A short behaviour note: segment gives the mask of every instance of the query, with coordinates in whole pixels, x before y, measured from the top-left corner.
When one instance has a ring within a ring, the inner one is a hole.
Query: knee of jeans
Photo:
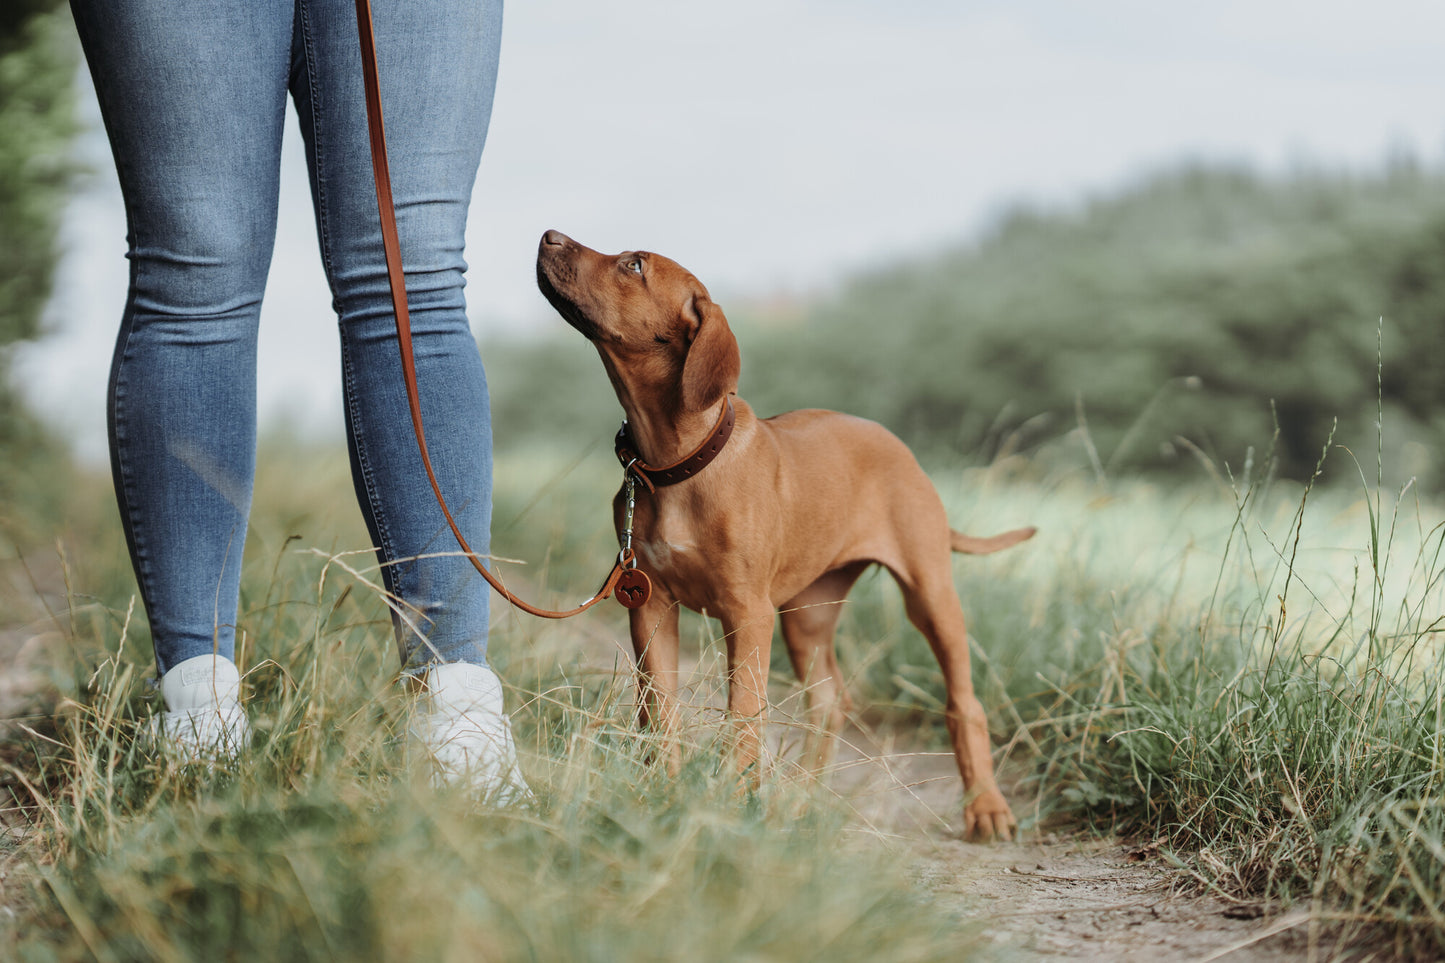
[[[469,324],[465,313],[464,278],[460,270],[429,271],[412,269],[408,263],[405,272],[406,295],[413,336],[420,338],[435,335],[470,333]],[[388,276],[383,268],[364,277],[352,277],[346,284],[337,287],[336,303],[340,320],[345,327],[367,322],[391,322],[393,306]]]
[[[409,205],[397,210],[397,223],[409,308],[418,333],[429,324],[446,324],[449,313],[463,313],[465,305],[464,217],[458,218],[448,213],[452,205]],[[392,310],[389,277],[378,234],[332,246],[331,279],[342,322],[390,316]]]
[[[130,254],[133,264],[133,293],[136,309],[159,316],[189,319],[224,319],[258,315],[274,240],[274,223],[219,209],[219,205],[202,202],[165,212],[161,223],[144,232],[135,231]]]

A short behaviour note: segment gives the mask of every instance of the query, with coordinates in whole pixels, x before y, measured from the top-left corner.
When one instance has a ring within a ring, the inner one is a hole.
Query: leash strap
[[[534,606],[515,596],[485,566],[466,541],[444,499],[427,448],[420,404],[403,270],[388,167],[377,66],[375,41],[369,0],[355,0],[358,25],[371,153],[382,235],[400,353],[412,423],[420,455],[437,502],[455,538],[476,570],[512,605],[534,616],[551,619],[561,619],[579,614],[610,595],[625,572],[632,570],[634,560],[630,551],[621,552],[605,582],[594,596],[570,611],[553,611]]]

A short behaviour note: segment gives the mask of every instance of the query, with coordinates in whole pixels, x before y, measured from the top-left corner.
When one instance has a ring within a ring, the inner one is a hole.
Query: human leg
[[[198,656],[233,657],[241,558],[254,474],[256,326],[275,230],[280,142],[291,40],[291,0],[152,2],[144,0],[73,0],[72,8],[95,84],[126,204],[131,278],[109,383],[108,406],[112,466],[122,523],[151,627],[159,674]]]
[[[307,146],[322,252],[340,322],[348,436],[357,495],[383,567],[387,587],[399,601],[398,636],[404,668],[413,673],[432,663],[485,663],[489,589],[467,560],[454,554],[460,549],[434,501],[412,434],[397,346],[371,171],[354,9],[349,0],[300,0],[292,88]],[[485,136],[496,73],[501,3],[446,2],[417,7],[376,4],[375,21],[393,186],[406,277],[422,409],[431,457],[444,495],[472,549],[487,552],[491,506],[491,435],[485,376],[465,312],[463,245],[468,204]]]
[[[411,730],[445,780],[462,779],[496,803],[517,803],[531,796],[517,768],[509,720],[504,716],[501,682],[485,663],[490,589],[463,556],[434,499],[413,435],[398,349],[372,177],[354,10],[347,0],[303,0],[298,4],[297,61],[291,84],[307,146],[322,253],[340,322],[347,425],[354,483],[392,598],[402,665],[421,690]],[[471,549],[488,551],[491,507],[491,430],[485,376],[465,312],[463,251],[467,210],[489,118],[500,34],[501,2],[448,2],[420,9],[379,5],[373,10],[391,170],[423,417],[431,459],[441,489]]]

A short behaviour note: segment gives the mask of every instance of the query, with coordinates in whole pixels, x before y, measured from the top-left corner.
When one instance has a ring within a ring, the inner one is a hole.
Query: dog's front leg
[[[680,768],[680,749],[677,739],[677,691],[678,687],[679,611],[677,604],[662,591],[660,586],[655,586],[652,597],[645,605],[630,612],[630,632],[638,669],[638,720],[641,728],[654,734],[659,742],[658,752],[650,753],[651,758],[664,760],[670,772],[675,774]]]
[[[739,773],[748,773],[748,780],[755,789],[761,778],[762,735],[767,715],[767,688],[774,615],[771,605],[765,600],[760,604],[724,616],[721,621],[726,636],[728,659],[728,710],[733,732],[732,751]]]

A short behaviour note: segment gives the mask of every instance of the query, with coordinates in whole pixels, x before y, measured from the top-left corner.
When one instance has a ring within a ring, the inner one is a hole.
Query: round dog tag
[[[650,596],[651,588],[650,581],[647,575],[639,569],[633,568],[624,572],[620,577],[615,587],[616,598],[623,606],[629,609],[635,609],[645,604]]]

